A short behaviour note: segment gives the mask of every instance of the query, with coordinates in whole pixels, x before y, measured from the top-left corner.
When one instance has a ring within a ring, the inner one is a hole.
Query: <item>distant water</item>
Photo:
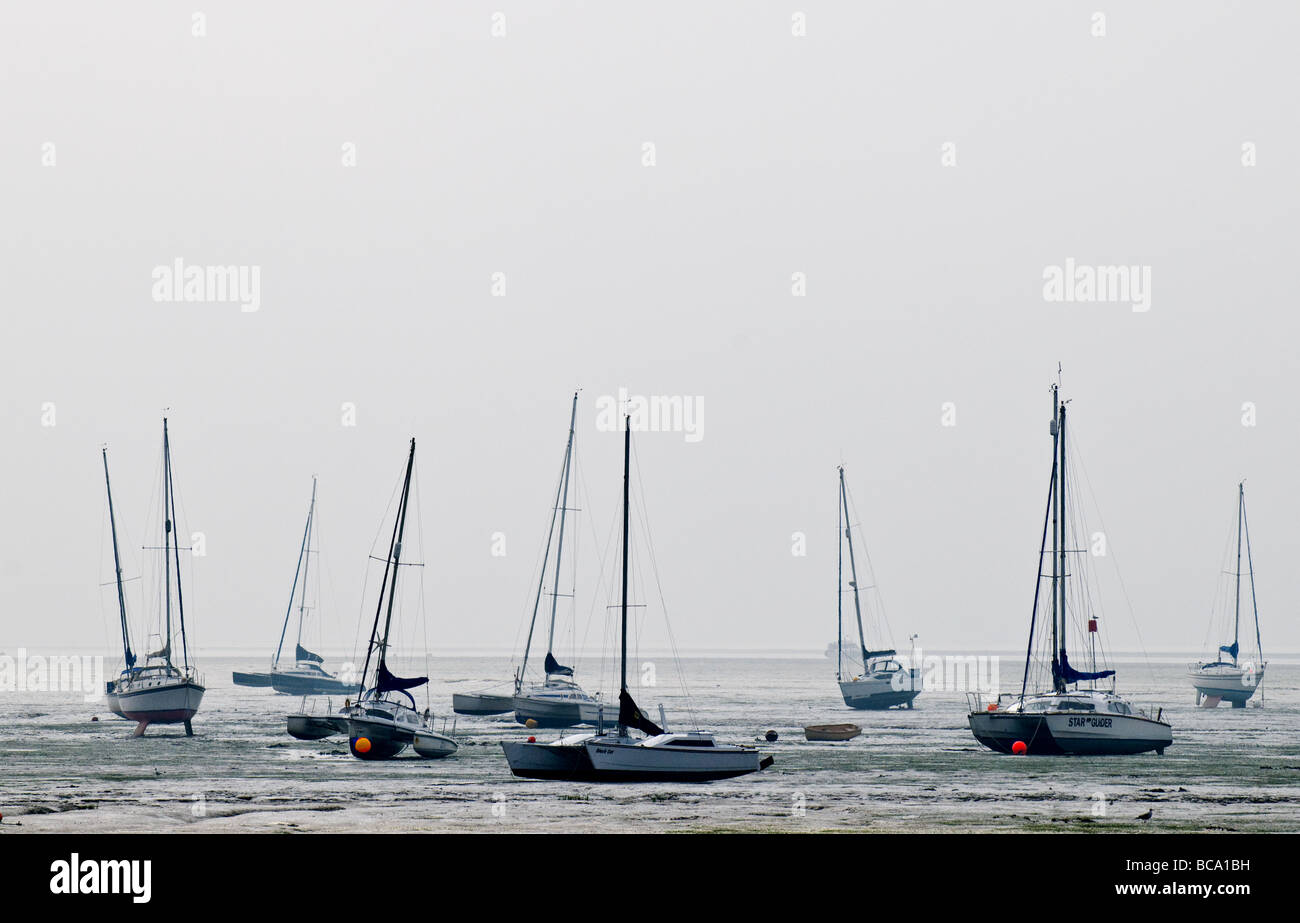
[[[840,701],[830,660],[687,658],[682,661],[699,725],[732,742],[753,741],[771,727],[780,741],[762,746],[777,762],[761,774],[702,785],[596,785],[517,780],[510,775],[498,742],[528,735],[508,717],[456,719],[461,752],[444,762],[407,758],[366,764],[350,757],[344,739],[298,742],[285,734],[285,716],[298,700],[231,684],[231,669],[260,669],[251,659],[220,659],[202,663],[209,687],[191,739],[177,726],[152,728],[145,739],[131,739],[133,725],[72,694],[0,693],[0,807],[8,831],[358,831],[885,831],[894,832],[1007,830],[1300,831],[1300,665],[1293,659],[1269,664],[1261,708],[1198,710],[1180,658],[1120,667],[1121,690],[1144,704],[1162,705],[1174,728],[1174,745],[1161,757],[1010,757],[986,751],[969,735],[964,694],[926,691],[912,711],[854,712]],[[451,730],[451,692],[475,690],[510,674],[504,658],[433,658],[430,704]],[[661,678],[662,687],[636,690],[637,701],[653,716],[661,700],[674,730],[692,726],[676,683]],[[865,735],[848,743],[808,743],[802,737],[803,724],[858,722]],[[1149,826],[1134,818],[1154,808]]]

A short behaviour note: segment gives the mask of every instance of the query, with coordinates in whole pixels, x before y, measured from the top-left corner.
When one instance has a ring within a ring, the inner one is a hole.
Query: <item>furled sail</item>
[[[1059,666],[1054,663],[1054,671],[1061,680],[1066,683],[1103,679],[1115,675],[1115,670],[1105,670],[1094,672],[1077,671],[1069,663],[1066,653],[1063,648],[1060,653]]]
[[[385,664],[381,661],[378,668],[376,692],[381,693],[388,691],[399,691],[406,690],[426,684],[429,681],[427,677],[404,678],[396,676],[389,671]]]
[[[1238,656],[1239,652],[1239,643],[1234,641],[1234,643],[1230,645],[1224,645],[1219,647],[1219,651],[1227,654],[1235,660]]]
[[[574,671],[572,667],[564,666],[558,663],[552,653],[548,651],[544,663],[544,668],[547,675],[555,675],[572,676]]]
[[[664,731],[648,719],[640,710],[626,689],[620,691],[619,700],[619,724],[624,727],[638,729],[651,736],[662,735]]]
[[[300,662],[308,662],[323,663],[323,657],[308,650],[299,643],[296,647],[296,660]]]
[[[888,657],[892,657],[896,655],[896,650],[890,649],[891,650],[868,651],[870,650],[864,652],[866,659],[870,660],[872,659]]]

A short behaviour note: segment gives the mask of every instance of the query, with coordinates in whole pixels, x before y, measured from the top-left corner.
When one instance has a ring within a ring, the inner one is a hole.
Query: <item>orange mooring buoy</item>
[[[1012,746],[1012,753],[1016,755],[1022,755],[1026,754],[1028,748],[1024,741],[1016,740]]]
[[[356,751],[360,753],[368,753],[371,748],[371,742],[366,737],[360,737],[354,742],[353,746]]]

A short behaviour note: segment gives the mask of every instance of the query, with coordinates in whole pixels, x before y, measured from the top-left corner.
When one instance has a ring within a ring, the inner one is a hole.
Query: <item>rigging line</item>
[[[686,708],[692,724],[698,729],[700,725],[686,679],[662,587],[648,514],[648,505],[641,477],[641,468],[635,447],[632,454],[637,461],[636,469],[638,493],[642,527],[645,535],[645,544],[653,573],[677,674],[685,699]]]
[[[1077,433],[1077,423],[1072,431],[1072,459],[1077,468],[1083,472],[1084,482],[1103,533],[1107,536],[1107,551],[1128,610],[1130,617],[1146,667],[1149,681],[1154,684],[1156,677],[1141,632],[1123,576],[1109,539],[1110,533],[1106,526],[1089,477],[1086,467],[1083,463],[1079,437]]]
[[[1241,496],[1241,514],[1243,529],[1245,534],[1251,594],[1252,611],[1254,619],[1257,644],[1257,652],[1259,659],[1263,661],[1262,641],[1260,633],[1257,602],[1253,566],[1253,558],[1251,553],[1249,529],[1243,492]]]
[[[615,528],[618,524],[618,519],[612,520],[609,535],[603,547],[595,530],[595,516],[593,512],[584,518],[590,531],[597,555],[597,577],[594,589],[590,596],[589,608],[583,631],[582,648],[586,649],[596,611],[598,601],[613,591],[606,580],[606,562],[609,556]],[[610,647],[610,614],[608,610],[601,613],[602,638],[601,643],[600,665],[597,670],[597,683],[602,692],[610,688],[605,682],[605,666],[608,662],[612,669],[613,661],[605,656]],[[590,501],[589,486],[584,469],[575,452],[574,459],[576,463],[575,474],[580,501],[587,511],[595,510]],[[574,605],[574,621],[576,626],[576,600]],[[575,550],[574,559],[575,574],[577,554]]]
[[[883,630],[883,636],[877,636],[883,647],[887,641],[889,648],[895,647],[894,638],[881,591],[861,522],[851,490],[846,483],[846,492],[854,518],[857,522],[857,529],[860,536],[863,556],[870,585],[862,589],[872,589],[875,602],[874,610],[879,617],[880,626]]]
[[[431,652],[429,644],[428,621],[426,606],[424,571],[420,569],[417,584],[417,610],[421,627],[425,665],[424,676],[432,676],[431,663]],[[413,474],[412,492],[415,496],[416,513],[415,530],[419,557],[423,561],[426,549],[423,532],[423,518],[421,510],[421,492],[419,488],[418,459]],[[426,703],[426,710],[430,710],[431,682],[425,682],[424,687]]]
[[[1053,455],[1053,463],[1049,485],[1048,497],[1036,570],[1038,574],[1035,585],[1034,601],[1031,613],[1031,622],[1020,700],[1023,703],[1027,688],[1034,646],[1038,607],[1043,579],[1043,558],[1046,553],[1046,541],[1048,525],[1051,517],[1057,472],[1056,452],[1054,448]]]

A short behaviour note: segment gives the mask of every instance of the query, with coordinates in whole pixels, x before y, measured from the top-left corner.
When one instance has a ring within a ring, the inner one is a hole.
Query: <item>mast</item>
[[[1059,541],[1058,545],[1059,571],[1058,591],[1059,595],[1059,642],[1062,673],[1064,669],[1066,658],[1066,578],[1067,574],[1066,561],[1066,495],[1067,491],[1066,462],[1066,406],[1062,401],[1059,414],[1059,473],[1058,494],[1059,522]],[[1066,684],[1065,678],[1062,674],[1059,691],[1064,693]]]
[[[277,666],[280,658],[288,621],[292,612],[293,602],[297,592],[297,587],[300,574],[303,574],[305,591],[305,574],[303,570],[303,562],[308,546],[313,514],[316,491],[316,480],[314,476],[311,501],[298,561],[295,570],[295,575],[291,591],[291,596],[286,611],[279,643],[273,662],[273,669]],[[300,610],[299,639],[301,635],[301,612]]]
[[[106,447],[102,453],[110,517],[110,526],[113,547],[115,571],[115,579],[119,606],[124,652],[125,665],[129,669],[134,665],[136,658],[131,650],[123,586],[119,549],[115,526],[115,517],[107,462]]]
[[[171,634],[170,549],[172,522],[169,513],[169,460],[167,426],[167,420],[164,416],[164,467],[162,492],[164,527],[163,561],[165,580],[165,629],[164,642],[160,653],[164,656],[167,666],[171,666]]]
[[[1239,502],[1237,528],[1237,562],[1235,578],[1234,640],[1232,646],[1232,654],[1234,668],[1238,663],[1239,634],[1241,583],[1242,531],[1242,521],[1244,509],[1244,481],[1239,486]]]
[[[395,542],[391,550],[391,558],[393,570],[393,577],[389,590],[388,606],[384,626],[384,630],[379,653],[379,666],[384,668],[397,586],[397,579],[409,499],[409,492],[415,452],[415,439],[412,437],[400,508]]]
[[[862,656],[864,675],[867,669],[868,652],[866,647],[861,615],[860,600],[855,561],[851,535],[851,526],[847,504],[847,492],[844,484],[843,471],[841,466],[840,471],[840,486],[844,527],[844,534],[847,539],[851,569],[851,583],[853,590],[856,619]]]
[[[627,634],[629,551],[630,443],[630,417],[625,415],[625,450],[623,510],[622,588],[621,593],[621,651],[620,668],[621,672],[620,687],[621,694],[627,694]],[[620,717],[618,729],[618,737],[626,736],[626,728],[622,723],[622,710],[620,706]]]
[[[1257,652],[1262,664],[1263,660],[1262,643],[1260,634],[1255,585],[1253,577],[1253,562],[1251,554],[1248,521],[1244,505],[1244,481],[1241,496],[1241,511],[1242,523],[1245,530],[1246,551],[1251,590],[1251,599],[1256,631],[1257,643]]]
[[[184,619],[179,550],[179,537],[172,545],[176,572],[177,607],[181,633],[183,660],[186,671],[189,671],[187,639]],[[171,468],[169,443],[166,419],[164,419],[165,480],[171,516],[167,523],[167,530],[171,530],[175,515],[174,481]],[[168,643],[168,661],[170,665],[170,637]]]
[[[843,584],[842,577],[843,549],[844,519],[841,505],[844,493],[843,474],[843,467],[839,466],[839,498],[841,502],[837,502],[837,649],[837,681],[842,681],[842,601],[843,597],[842,588]]]
[[[304,547],[305,553],[302,564],[302,573],[303,589],[299,601],[299,617],[296,644],[296,649],[301,646],[301,639],[305,614],[305,604],[308,585],[308,578],[310,563],[310,552],[311,536],[314,523],[314,505],[316,493],[317,478],[313,477],[312,495],[307,524],[307,530]],[[298,653],[295,649],[295,661]]]
[[[393,598],[395,594],[398,565],[415,450],[415,439],[411,438],[410,449],[399,506],[381,584],[377,608],[362,675],[363,686],[372,653],[379,648],[377,673],[384,668],[388,634],[391,621]],[[391,572],[392,577],[387,619],[385,623],[382,638],[379,635],[379,621],[384,612],[384,593],[389,587],[389,576]]]
[[[553,655],[553,646],[556,616],[559,594],[559,585],[564,532],[567,509],[567,497],[571,467],[572,450],[574,441],[578,394],[575,390],[571,414],[571,419],[563,469],[559,517],[559,529],[553,581],[551,615],[548,638],[548,654]]]
[[[543,592],[546,569],[551,544],[555,531],[556,518],[560,504],[560,496],[561,486],[557,486],[556,499],[554,504],[539,576],[539,580],[527,636],[524,655],[518,672],[515,678],[515,693],[521,691],[523,679],[530,653],[537,615],[540,607],[540,598]],[[569,459],[569,447],[566,447],[565,461],[562,470],[562,481],[567,481],[567,470]],[[574,412],[576,413],[576,401],[577,393],[575,392]],[[571,420],[571,432],[574,425]]]
[[[1054,487],[1051,518],[1052,522],[1051,629],[1051,650],[1053,690],[1057,692],[1064,691],[1060,682],[1060,667],[1058,659],[1058,585],[1060,581],[1058,553],[1059,549],[1060,487],[1058,482]],[[1053,454],[1054,484],[1056,481],[1055,474],[1059,467],[1060,423],[1061,407],[1059,397],[1059,384],[1052,387],[1053,401],[1053,416],[1051,428],[1053,439]]]

